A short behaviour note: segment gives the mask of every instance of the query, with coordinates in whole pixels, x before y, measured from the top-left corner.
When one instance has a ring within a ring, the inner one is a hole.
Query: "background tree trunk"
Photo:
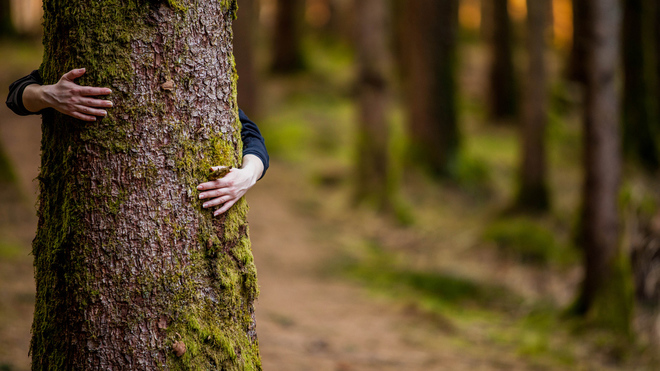
[[[238,166],[241,151],[240,128],[235,97],[236,79],[232,66],[231,24],[237,1],[169,1],[170,5],[156,2],[76,1],[48,0],[44,1],[44,61],[40,71],[46,83],[53,83],[70,68],[85,66],[88,72],[79,82],[84,85],[112,87],[115,106],[106,118],[90,125],[53,111],[44,113],[39,205],[39,226],[33,246],[37,290],[31,348],[34,370],[71,369],[137,370],[178,369],[261,369],[252,306],[258,290],[246,222],[246,205],[243,200],[218,219],[202,208],[195,185],[206,180],[210,165]]]
[[[13,25],[11,14],[11,0],[0,0],[0,37],[13,35],[15,32]]]
[[[492,41],[493,34],[494,10],[494,5],[493,0],[481,0],[481,16],[480,33],[482,38],[487,45],[491,45]]]
[[[615,330],[629,334],[632,311],[632,288],[629,262],[620,250],[618,197],[621,172],[621,156],[619,128],[620,101],[616,90],[616,74],[620,49],[620,0],[590,0],[590,8],[593,12],[587,27],[587,54],[585,70],[587,74],[585,117],[584,121],[585,179],[583,194],[582,242],[585,254],[585,274],[581,293],[576,306],[578,313],[589,314],[595,321],[600,322]]]
[[[654,33],[655,33],[653,46],[655,46],[655,78],[656,76],[655,85],[655,90],[656,118],[656,126],[660,120],[660,2],[654,2],[655,8],[653,24],[654,26]]]
[[[548,0],[527,0],[528,22],[527,31],[527,45],[529,61],[522,128],[522,147],[521,182],[517,202],[520,207],[526,209],[544,211],[549,208],[549,197],[546,178],[545,129],[547,121],[547,85],[545,56],[546,42],[546,32],[548,24]]]
[[[277,0],[277,7],[273,40],[273,50],[272,71],[278,73],[291,73],[301,70],[304,66],[301,48],[301,33],[302,21],[304,17],[304,0]]]
[[[653,36],[651,27],[647,27],[645,14],[651,11],[652,4],[644,0],[624,0],[623,15],[623,48],[622,52],[624,77],[623,98],[623,141],[625,153],[641,163],[649,170],[656,170],[660,165],[656,140],[656,136],[651,124],[651,97],[648,82],[651,70],[649,66],[649,56],[645,50],[645,41]]]
[[[358,202],[368,201],[379,209],[387,209],[390,205],[390,182],[388,178],[388,130],[387,115],[389,87],[388,78],[388,68],[390,64],[390,58],[388,38],[388,15],[389,5],[386,0],[363,0],[355,3],[355,12],[360,15],[361,21],[357,23],[356,43],[358,66],[359,115],[357,163],[357,178],[356,197]]]
[[[587,26],[591,21],[592,14],[590,7],[589,0],[572,0],[573,18],[573,43],[568,61],[567,72],[567,76],[570,80],[581,83],[586,83],[585,61],[587,52],[588,34]]]
[[[406,92],[409,114],[411,151],[414,162],[428,169],[432,174],[440,176],[455,176],[459,149],[459,132],[457,120],[456,95],[458,87],[456,81],[458,6],[458,0],[437,1],[427,0],[412,0],[406,2],[404,6],[405,25],[403,46],[406,59],[403,64],[406,70],[403,74],[406,81]]]
[[[513,58],[513,42],[511,26],[511,22],[508,10],[508,0],[489,0],[493,2],[492,24],[493,30],[490,41],[492,55],[489,79],[490,88],[489,93],[490,112],[491,118],[498,120],[502,119],[511,118],[517,115],[518,107],[518,91],[515,76]]]
[[[236,63],[236,69],[239,77],[238,84],[238,99],[239,107],[249,115],[253,117],[258,116],[258,75],[255,62],[255,37],[259,26],[258,21],[259,4],[258,0],[241,0],[236,20],[233,22],[234,40],[234,55]]]

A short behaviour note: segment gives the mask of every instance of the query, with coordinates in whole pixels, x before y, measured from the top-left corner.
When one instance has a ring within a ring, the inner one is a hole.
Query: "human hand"
[[[203,207],[208,208],[224,204],[223,206],[214,212],[214,217],[225,212],[239,200],[256,182],[259,178],[263,170],[263,165],[259,159],[253,155],[246,155],[243,160],[243,168],[231,168],[225,176],[219,179],[203,183],[197,186],[197,190],[204,191],[199,194],[199,199],[210,199],[204,203]],[[209,171],[216,171],[226,167],[218,166],[220,167],[212,167]]]
[[[62,113],[84,121],[96,121],[96,117],[104,117],[108,113],[101,108],[108,108],[113,106],[112,101],[92,98],[90,96],[108,95],[112,93],[111,89],[107,88],[80,86],[73,81],[82,76],[85,72],[85,68],[71,70],[63,75],[61,79],[55,84],[51,85],[44,85],[40,87],[40,94],[36,97],[41,101],[29,102],[30,96],[27,89],[37,85],[29,85],[24,94],[24,104],[27,109],[33,111],[38,111],[44,108],[49,107],[53,108]],[[30,106],[39,108],[35,110],[28,106],[31,103],[35,103]]]

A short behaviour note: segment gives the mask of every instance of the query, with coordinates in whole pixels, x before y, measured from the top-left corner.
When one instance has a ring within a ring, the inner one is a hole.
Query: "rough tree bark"
[[[388,209],[390,205],[390,182],[388,178],[388,136],[387,112],[389,96],[388,67],[390,63],[390,54],[388,44],[388,9],[389,5],[386,0],[363,0],[355,3],[356,13],[360,15],[361,21],[357,23],[356,43],[358,66],[359,122],[358,131],[356,179],[356,198],[358,202],[367,202],[382,210]]]
[[[249,115],[253,117],[257,116],[258,102],[258,81],[255,60],[255,43],[256,31],[258,28],[258,15],[259,5],[258,0],[241,0],[236,19],[233,24],[234,38],[234,54],[236,62],[236,69],[239,76],[238,85],[238,98],[239,106]]]
[[[652,115],[650,85],[648,81],[651,71],[649,67],[650,55],[651,50],[646,49],[646,40],[653,37],[651,27],[647,27],[646,23],[645,14],[651,11],[650,6],[655,5],[645,0],[624,0],[623,5],[623,54],[623,71],[624,75],[623,96],[623,135],[624,153],[638,161],[650,171],[656,171],[660,165],[660,160],[658,156],[658,146],[655,132],[652,127]]]
[[[292,73],[300,70],[304,67],[301,47],[301,30],[304,13],[304,4],[303,0],[277,0],[277,8],[274,33],[272,46],[273,50],[272,71],[278,73]]]
[[[33,370],[94,370],[261,369],[252,306],[258,290],[246,222],[247,206],[243,200],[218,219],[202,208],[195,186],[206,179],[210,165],[238,166],[241,151],[240,124],[237,117],[236,84],[232,53],[231,24],[237,1],[121,1],[45,0],[44,5],[44,60],[40,71],[46,83],[54,83],[65,72],[74,67],[88,68],[80,84],[112,87],[115,106],[108,116],[90,125],[53,111],[44,113],[38,230],[33,245],[37,291],[31,345]]]
[[[522,157],[520,173],[520,186],[517,203],[520,208],[538,211],[544,211],[548,209],[550,204],[546,176],[546,158],[544,138],[547,119],[547,90],[546,65],[545,61],[548,0],[527,0],[528,21],[527,26],[527,46],[529,61],[525,90],[524,107],[522,127]]]
[[[632,311],[632,288],[629,263],[620,248],[618,197],[621,173],[621,155],[619,127],[620,100],[616,86],[616,75],[620,50],[620,0],[589,0],[592,17],[587,25],[586,81],[586,101],[584,123],[584,153],[585,181],[583,191],[583,219],[581,223],[581,237],[585,254],[584,260],[585,274],[580,295],[575,308],[579,312],[615,330],[629,334]]]
[[[490,114],[491,118],[498,120],[515,117],[518,112],[518,91],[514,68],[513,57],[513,42],[511,26],[511,22],[508,10],[508,0],[489,0],[493,2],[492,7],[492,25],[493,31],[490,36],[491,54],[491,63],[489,75],[489,100]]]
[[[405,80],[410,132],[411,156],[416,164],[429,170],[432,175],[451,177],[456,176],[460,137],[457,119],[456,94],[458,86],[456,80],[458,17],[458,0],[435,1],[431,0],[411,0],[404,3],[405,29],[402,33],[403,39],[402,46],[405,59],[402,64],[406,70],[403,74]]]

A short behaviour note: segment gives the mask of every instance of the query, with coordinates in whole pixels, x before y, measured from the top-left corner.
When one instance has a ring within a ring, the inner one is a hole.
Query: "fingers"
[[[113,103],[111,101],[107,100],[96,99],[90,98],[79,98],[79,104],[90,107],[109,108],[113,107]]]
[[[198,190],[202,190],[215,189],[224,188],[233,186],[233,181],[230,179],[222,178],[217,180],[216,180],[199,184],[197,188]]]
[[[214,212],[214,216],[217,216],[225,212],[234,205],[237,200],[238,199],[234,199],[227,202],[219,209]]]
[[[219,197],[208,201],[203,204],[203,208],[208,208],[220,205],[232,200],[233,198],[228,195],[224,195],[226,196]]]
[[[72,112],[67,114],[79,120],[90,122],[93,122],[97,120],[95,116],[93,116],[85,115],[81,113],[76,111],[77,112]]]
[[[85,68],[81,68],[79,69],[74,69],[66,73],[62,76],[62,78],[67,80],[72,81],[80,77],[85,73],[86,69]]]
[[[112,93],[112,90],[108,88],[82,86],[77,89],[78,94],[82,96],[91,96],[108,95]]]
[[[77,112],[79,112],[84,115],[92,116],[103,117],[107,115],[107,112],[104,110],[90,107],[83,105],[78,105],[75,107]]]
[[[206,192],[200,193],[199,198],[202,199],[207,199],[215,197],[220,197],[226,195],[232,195],[225,189],[218,189],[209,191]]]

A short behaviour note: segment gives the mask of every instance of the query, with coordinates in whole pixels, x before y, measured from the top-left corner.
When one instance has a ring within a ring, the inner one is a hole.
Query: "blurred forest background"
[[[660,3],[649,0],[240,0],[234,31],[239,105],[261,128],[273,161],[267,176],[249,192],[251,233],[261,289],[257,312],[260,346],[266,370],[658,370],[660,349],[660,193]],[[3,105],[0,109],[0,371],[27,369],[34,291],[30,245],[36,227],[35,204],[40,142],[39,117],[16,117]],[[39,66],[42,54],[40,28],[41,2],[37,0],[0,0],[0,86],[6,86]]]

